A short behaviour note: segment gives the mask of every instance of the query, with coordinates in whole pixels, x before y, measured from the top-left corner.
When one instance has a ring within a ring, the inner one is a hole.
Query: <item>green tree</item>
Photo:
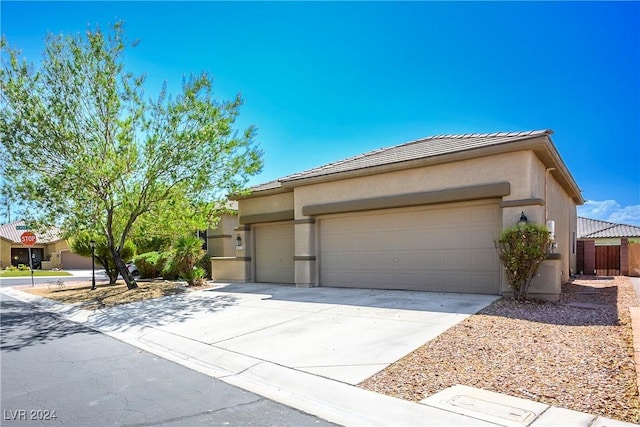
[[[513,226],[503,231],[495,243],[499,257],[503,264],[510,286],[514,292],[515,300],[525,300],[528,294],[529,286],[539,267],[546,257],[550,242],[550,233],[545,226],[533,224]]]
[[[91,257],[94,252],[96,262],[103,266],[109,278],[109,284],[115,284],[120,273],[117,269],[113,256],[107,243],[106,237],[102,235],[95,237],[89,232],[83,231],[74,236],[70,236],[67,240],[71,251],[82,256]],[[126,240],[124,245],[120,252],[122,259],[127,260],[131,259],[135,254],[136,248],[131,240]],[[93,238],[95,242],[95,253],[91,247],[90,242]]]
[[[242,101],[239,95],[228,102],[214,98],[211,78],[205,73],[184,79],[181,92],[173,97],[166,93],[166,84],[156,99],[147,99],[143,91],[145,76],[135,76],[124,68],[124,52],[136,45],[127,40],[121,23],[117,23],[105,34],[99,29],[89,30],[83,35],[47,35],[42,61],[37,69],[31,65],[2,37],[0,44],[2,56],[0,104],[0,166],[7,187],[19,194],[34,216],[28,220],[42,224],[56,224],[72,235],[83,229],[104,236],[116,266],[130,289],[137,287],[134,279],[127,274],[122,252],[128,236],[136,231],[137,224],[151,224],[167,232],[205,229],[215,218],[216,206],[226,193],[241,191],[250,176],[261,170],[262,154],[253,141],[255,134],[252,126],[241,132],[233,129]]]

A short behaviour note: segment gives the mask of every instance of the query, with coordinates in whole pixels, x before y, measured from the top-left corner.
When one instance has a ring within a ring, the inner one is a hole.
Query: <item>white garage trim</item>
[[[257,282],[270,283],[295,283],[294,262],[294,227],[293,222],[273,223],[252,226],[255,242],[255,277]]]
[[[500,265],[494,245],[494,240],[501,231],[501,216],[498,200],[481,201],[436,205],[411,208],[381,210],[358,213],[330,215],[319,218],[319,281],[322,286],[393,289],[498,294],[500,286]]]

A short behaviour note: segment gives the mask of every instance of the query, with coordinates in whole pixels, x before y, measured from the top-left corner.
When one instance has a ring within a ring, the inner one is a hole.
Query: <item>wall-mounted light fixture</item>
[[[243,243],[241,238],[239,234],[238,234],[236,238],[236,250],[242,250],[243,248]]]
[[[524,213],[522,210],[522,212],[518,222],[519,226],[523,226],[527,224],[528,223],[528,219]]]

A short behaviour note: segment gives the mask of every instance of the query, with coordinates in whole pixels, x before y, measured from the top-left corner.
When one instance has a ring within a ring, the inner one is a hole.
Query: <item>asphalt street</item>
[[[225,383],[156,356],[75,323],[63,320],[50,313],[37,311],[33,306],[3,296],[0,302],[1,412],[0,425],[5,426],[115,426],[247,426],[326,426],[334,424]]]

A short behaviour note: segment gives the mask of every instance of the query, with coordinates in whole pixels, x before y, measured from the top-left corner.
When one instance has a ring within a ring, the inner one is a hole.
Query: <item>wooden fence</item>
[[[615,276],[620,275],[620,246],[596,246],[595,262],[596,274],[599,276]]]
[[[629,267],[629,276],[640,277],[640,243],[629,243],[628,249]]]

